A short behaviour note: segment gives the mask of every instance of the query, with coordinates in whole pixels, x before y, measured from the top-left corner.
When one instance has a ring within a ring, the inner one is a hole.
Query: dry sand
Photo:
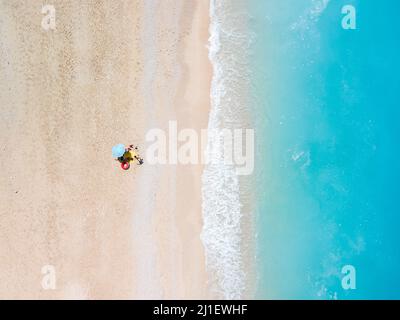
[[[208,0],[116,1],[53,0],[56,11],[56,30],[44,31],[41,26],[43,1],[0,1],[0,158],[2,170],[0,177],[0,298],[37,299],[87,298],[91,299],[170,298],[209,298],[202,244],[199,237],[201,229],[201,166],[141,166],[124,173],[111,158],[111,147],[117,143],[135,143],[144,150],[146,131],[155,127],[166,128],[169,120],[178,120],[178,127],[207,128],[211,68],[207,57],[208,19]],[[41,284],[43,277],[41,270],[44,265],[54,265],[58,282],[55,290],[44,290]]]

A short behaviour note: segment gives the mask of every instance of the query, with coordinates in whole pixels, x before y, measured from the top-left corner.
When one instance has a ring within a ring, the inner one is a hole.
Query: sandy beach
[[[147,298],[209,298],[203,248],[200,238],[202,224],[201,211],[201,165],[165,165],[134,167],[125,173],[111,157],[111,147],[117,143],[136,144],[142,152],[146,149],[145,134],[151,128],[167,129],[168,121],[177,121],[179,128],[207,128],[211,73],[207,47],[209,19],[208,0],[121,1],[57,0],[52,2],[56,11],[56,30],[44,30],[41,25],[43,1],[0,1],[0,140],[2,172],[0,176],[0,299],[124,299]],[[44,289],[42,267],[54,266],[56,278],[56,289]]]

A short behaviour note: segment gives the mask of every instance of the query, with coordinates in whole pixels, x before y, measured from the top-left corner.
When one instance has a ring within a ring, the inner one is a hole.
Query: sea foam
[[[210,284],[212,289],[219,296],[226,299],[241,299],[246,289],[246,276],[243,259],[242,246],[243,239],[242,230],[242,222],[243,216],[241,199],[242,185],[233,165],[224,164],[223,155],[223,142],[214,140],[223,138],[209,135],[206,152],[214,161],[205,166],[202,178],[202,194],[203,228],[201,237],[205,250],[207,269],[211,277]],[[246,103],[246,91],[249,85],[247,55],[250,40],[246,31],[246,22],[248,18],[239,1],[234,2],[227,0],[211,0],[210,5],[210,19],[209,58],[213,67],[213,75],[211,87],[211,107],[208,127],[209,131],[213,130],[241,128],[246,125],[245,116],[247,112]]]

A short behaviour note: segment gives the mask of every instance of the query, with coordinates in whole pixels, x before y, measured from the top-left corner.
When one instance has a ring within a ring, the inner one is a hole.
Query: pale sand
[[[116,143],[138,143],[143,149],[146,130],[155,127],[167,128],[168,120],[178,120],[179,127],[207,128],[211,69],[205,47],[208,35],[208,0],[174,0],[150,1],[156,5],[145,7],[145,1],[108,1],[52,0],[57,12],[57,31],[44,31],[41,27],[41,1],[12,0],[0,2],[0,140],[2,172],[0,176],[0,298],[52,298],[124,299],[137,298],[209,298],[203,250],[199,236],[201,229],[201,166],[142,166],[124,173],[111,158],[111,146]],[[57,278],[57,290],[44,290],[41,285],[42,278],[41,269],[44,265],[54,265]]]

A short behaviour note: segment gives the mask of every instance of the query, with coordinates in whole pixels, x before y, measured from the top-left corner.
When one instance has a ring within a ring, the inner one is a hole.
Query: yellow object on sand
[[[138,154],[136,152],[132,151],[128,151],[130,150],[126,151],[125,151],[124,155],[122,157],[125,162],[130,162],[134,160],[138,157]]]
[[[133,161],[133,157],[131,151],[126,151],[123,156],[124,161],[130,162]]]

